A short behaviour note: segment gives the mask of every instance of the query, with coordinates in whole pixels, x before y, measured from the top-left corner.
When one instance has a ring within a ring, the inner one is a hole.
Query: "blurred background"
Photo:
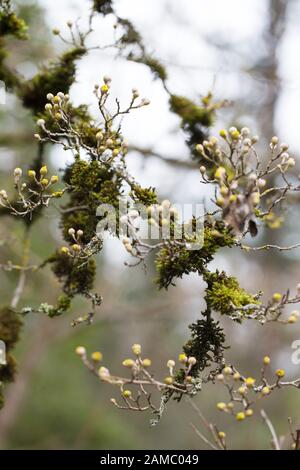
[[[0,448],[51,449],[201,449],[206,447],[191,428],[191,422],[203,432],[200,421],[189,402],[171,403],[157,428],[150,428],[149,415],[117,410],[108,401],[116,392],[110,387],[100,383],[81,364],[73,351],[78,344],[85,345],[89,351],[100,350],[104,356],[104,363],[116,374],[122,370],[121,361],[130,354],[131,345],[136,342],[143,345],[144,356],[152,358],[155,375],[165,374],[166,360],[176,357],[190,334],[186,326],[198,318],[203,307],[204,282],[197,276],[185,277],[167,292],[157,290],[153,282],[155,274],[151,258],[147,270],[124,267],[127,258],[119,241],[110,240],[97,260],[98,276],[95,290],[103,295],[104,301],[92,326],[72,328],[69,322],[87,309],[85,302],[78,299],[71,313],[52,320],[33,315],[26,317],[22,339],[16,351],[19,367],[18,380],[6,390],[6,405],[0,414]],[[296,0],[191,0],[187,2],[183,0],[115,0],[118,15],[129,18],[141,33],[146,45],[167,68],[169,74],[168,87],[173,93],[197,100],[211,89],[216,99],[228,99],[232,104],[219,112],[214,131],[233,124],[246,125],[259,135],[262,152],[273,135],[290,144],[292,154],[299,164],[297,151],[300,145],[299,119],[300,99],[300,2]],[[134,86],[151,101],[151,105],[128,116],[123,123],[123,133],[132,146],[151,149],[159,156],[131,152],[128,158],[129,169],[143,185],[155,186],[161,199],[168,198],[172,203],[209,201],[209,192],[201,185],[197,166],[192,168],[179,118],[169,112],[168,99],[160,81],[154,81],[146,66],[119,59],[109,50],[96,50],[78,63],[77,81],[71,89],[71,97],[75,104],[87,103],[98,112],[92,89],[106,74],[112,78],[112,94],[127,103]],[[24,42],[10,42],[12,64],[28,78],[35,74],[39,66],[64,49],[63,43],[50,32],[55,26],[67,33],[66,21],[87,16],[89,1],[75,0],[18,0],[20,13],[30,25],[31,40]],[[233,362],[245,375],[258,376],[262,358],[266,354],[272,356],[272,368],[284,367],[289,377],[299,376],[299,367],[291,363],[291,343],[300,337],[299,325],[268,325],[264,327],[247,322],[240,326],[221,318],[231,347],[227,353],[228,362]],[[283,292],[289,287],[293,290],[300,280],[298,252],[245,254],[236,249],[220,251],[212,265],[238,277],[242,286],[251,292],[264,291],[266,298],[276,291]],[[6,106],[0,106],[0,186],[9,192],[13,191],[12,170],[17,166],[26,167],[35,153],[37,145],[33,142],[34,122],[15,97],[8,95]],[[210,421],[226,432],[230,448],[257,449],[269,447],[269,435],[258,413],[247,422],[238,424],[229,416],[217,412],[215,404],[227,398],[222,386],[206,386],[193,401]],[[31,246],[31,263],[38,264],[61,244],[57,209],[53,207],[33,226]],[[270,397],[264,405],[279,435],[288,433],[288,415],[300,423],[298,391],[283,391]],[[49,269],[28,276],[21,306],[37,306],[43,301],[54,303],[60,287]],[[1,217],[0,222],[0,263],[19,262],[23,226],[17,221]],[[260,245],[266,240],[284,245],[299,242],[299,212],[296,206],[288,212],[284,226],[276,231],[262,230],[254,243]],[[90,45],[109,44],[113,33],[113,18],[109,15],[104,19],[96,19]],[[1,273],[0,294],[2,304],[9,303],[17,281],[16,273]],[[57,172],[70,161],[65,152],[53,147],[48,149],[48,166]]]

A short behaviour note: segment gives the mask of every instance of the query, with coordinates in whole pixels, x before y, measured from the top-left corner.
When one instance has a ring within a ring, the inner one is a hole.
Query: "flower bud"
[[[20,178],[22,175],[22,169],[18,167],[14,169],[14,174],[15,178]]]
[[[103,358],[103,357],[102,353],[98,351],[94,352],[91,355],[92,360],[96,362],[101,362]]]
[[[263,360],[263,364],[265,365],[269,365],[271,361],[270,357],[269,356],[265,356]]]
[[[81,356],[85,356],[86,354],[86,349],[84,347],[80,346],[78,346],[75,351],[77,355]]]
[[[139,356],[141,353],[141,345],[139,344],[135,344],[132,346],[132,350],[135,355]]]
[[[174,368],[175,366],[175,361],[173,360],[168,360],[167,365],[168,368]]]
[[[188,360],[188,364],[192,366],[194,366],[197,362],[196,358],[194,357],[189,357]]]
[[[150,359],[146,358],[142,361],[142,363],[143,367],[147,368],[151,366],[152,362]]]
[[[236,420],[239,421],[243,421],[246,417],[245,413],[243,412],[238,412],[236,415]]]
[[[263,387],[261,392],[263,396],[269,395],[270,393],[270,388],[268,386],[264,386],[266,387]]]
[[[221,411],[224,411],[226,408],[226,404],[224,402],[221,402],[217,403],[217,409]]]
[[[278,369],[276,372],[276,376],[279,378],[281,378],[285,376],[285,370],[283,369]]]
[[[174,379],[172,378],[174,377],[169,376],[167,377],[165,377],[164,382],[166,385],[172,385]]]
[[[131,359],[125,359],[122,363],[123,366],[128,368],[132,368],[135,364],[135,362]]]

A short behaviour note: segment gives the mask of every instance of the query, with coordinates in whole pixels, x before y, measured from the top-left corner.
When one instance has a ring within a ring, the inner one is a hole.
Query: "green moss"
[[[206,127],[212,126],[214,119],[214,115],[212,111],[203,106],[199,106],[189,99],[182,96],[171,95],[170,100],[170,105],[171,111],[175,113],[181,117],[183,125],[187,124],[192,125],[199,123]]]
[[[8,35],[12,35],[18,39],[27,39],[27,26],[24,20],[20,18],[13,12],[9,12],[0,5],[0,36],[2,37]]]
[[[70,193],[70,201],[65,209],[77,207],[77,210],[65,212],[62,216],[61,224],[65,240],[72,243],[72,239],[68,233],[69,228],[73,228],[76,230],[80,229],[84,231],[82,242],[86,245],[95,235],[97,225],[100,219],[96,215],[97,208],[101,204],[109,204],[118,209],[119,203],[119,199],[122,194],[121,187],[121,179],[113,177],[113,173],[96,161],[89,162],[78,159],[67,170],[64,179],[71,186]]]
[[[19,339],[20,331],[22,326],[22,322],[17,314],[9,307],[2,307],[0,310],[0,340],[4,341],[5,344],[8,351],[13,348]]]
[[[259,301],[252,295],[248,293],[242,288],[240,287],[236,277],[229,277],[223,272],[219,273],[218,271],[214,273],[206,273],[204,277],[208,285],[205,298],[210,309],[217,311],[224,315],[229,315],[235,312],[233,307],[242,307],[251,304],[259,304]]]
[[[62,315],[64,313],[70,309],[71,305],[71,299],[68,295],[63,294],[59,296],[57,301],[57,305],[50,309],[48,313],[48,316],[52,318],[53,317]]]
[[[184,345],[183,350],[188,357],[194,357],[197,359],[197,363],[192,368],[190,374],[195,377],[199,374],[199,372],[212,365],[212,363],[220,363],[222,359],[224,350],[226,349],[225,345],[225,336],[223,331],[218,322],[208,317],[206,319],[202,319],[190,325],[189,328],[191,331],[191,339]]]
[[[142,38],[138,31],[137,31],[133,25],[128,19],[118,18],[118,24],[122,26],[123,27],[125,31],[120,40],[120,43],[124,45],[135,44],[141,44],[142,42]],[[134,58],[129,55],[129,59]]]
[[[6,362],[8,362],[4,365],[0,365],[0,380],[4,383],[10,383],[14,381],[16,373],[17,373],[17,365],[16,361],[12,355],[8,354],[6,357]]]
[[[155,192],[155,188],[151,188],[151,187],[147,188],[143,188],[139,185],[135,185],[130,194],[132,198],[133,198],[135,202],[140,203],[146,206],[151,206],[149,205],[157,204],[157,196]]]
[[[81,260],[77,260],[61,253],[57,252],[53,257],[48,260],[48,262],[53,263],[52,269],[56,276],[63,284],[63,291],[69,298],[79,294],[85,295],[92,289],[96,272],[96,265],[94,260],[90,259],[85,263]],[[64,307],[66,304],[66,298],[64,298],[63,303]]]
[[[172,95],[170,97],[170,109],[181,118],[181,125],[187,136],[186,142],[190,149],[193,158],[200,162],[201,162],[201,158],[195,150],[196,145],[203,142],[208,136],[208,128],[213,125],[215,117],[215,111],[211,108],[210,108],[196,104],[188,98],[182,96]]]
[[[94,10],[104,15],[106,15],[112,13],[113,13],[113,9],[112,0],[93,0],[93,6]]]
[[[49,93],[55,94],[59,92],[68,93],[71,86],[75,82],[76,65],[76,61],[82,57],[86,53],[86,49],[77,47],[70,50],[61,55],[58,59],[52,62],[49,66],[45,67],[30,80],[23,84],[18,91],[18,94],[22,100],[25,107],[29,108],[36,114],[42,111],[47,101],[46,95]]]
[[[161,287],[167,288],[171,283],[173,286],[173,278],[181,278],[184,274],[188,274],[192,272],[198,272],[204,274],[207,264],[212,260],[214,255],[220,247],[232,247],[234,243],[234,238],[230,231],[222,223],[218,223],[213,227],[207,224],[204,229],[204,240],[203,247],[198,250],[190,250],[171,243],[165,246],[158,252],[156,260],[156,267],[158,274],[157,284]]]
[[[157,77],[163,81],[166,81],[168,77],[167,76],[167,72],[165,68],[161,63],[159,60],[152,56],[143,54],[140,56],[135,56],[131,53],[128,58],[133,61],[139,63],[146,65],[150,69],[156,79]]]
[[[0,366],[0,409],[4,406],[3,388],[5,383],[13,382],[16,372],[16,362],[14,358],[10,353],[11,350],[15,345],[19,339],[20,332],[22,325],[22,323],[18,315],[8,306],[0,307],[0,340],[4,341],[6,348],[6,364]]]

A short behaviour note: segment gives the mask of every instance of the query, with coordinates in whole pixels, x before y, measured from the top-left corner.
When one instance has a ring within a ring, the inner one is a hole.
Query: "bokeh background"
[[[116,410],[108,401],[116,392],[110,387],[100,383],[83,368],[73,351],[78,344],[83,344],[90,350],[102,350],[105,365],[117,373],[122,370],[121,361],[129,355],[131,343],[141,343],[146,356],[152,358],[157,375],[163,374],[168,358],[176,358],[188,336],[188,324],[198,318],[202,308],[204,283],[198,276],[185,277],[167,292],[157,290],[152,281],[155,275],[151,258],[146,272],[139,268],[130,269],[123,264],[127,258],[119,241],[110,240],[96,260],[99,268],[96,289],[105,299],[91,327],[70,328],[70,321],[88,308],[83,301],[77,301],[71,313],[53,320],[32,315],[26,318],[21,342],[15,352],[20,366],[17,381],[6,390],[6,406],[0,414],[0,448],[61,449],[201,449],[206,447],[191,427],[191,422],[203,432],[202,424],[189,402],[171,403],[159,426],[150,428],[148,415]],[[168,87],[173,92],[197,100],[211,89],[216,99],[228,99],[232,104],[219,112],[215,130],[235,124],[248,125],[260,138],[262,153],[270,136],[276,134],[289,145],[298,165],[300,90],[300,2],[296,0],[191,0],[187,2],[183,0],[115,0],[116,10],[120,16],[128,17],[142,34],[149,49],[166,65],[169,74]],[[134,86],[152,102],[150,106],[128,116],[123,123],[123,132],[132,146],[151,149],[159,156],[143,155],[134,150],[128,157],[130,170],[142,184],[155,186],[161,198],[169,198],[173,203],[210,201],[207,189],[199,183],[199,171],[190,165],[188,149],[177,117],[168,111],[168,97],[159,81],[155,81],[144,66],[119,59],[108,49],[103,51],[96,50],[79,62],[77,80],[71,91],[71,98],[76,104],[87,103],[97,112],[93,89],[105,74],[112,76],[112,93],[126,103]],[[28,42],[11,44],[11,60],[15,67],[27,77],[34,75],[40,66],[65,48],[50,32],[54,26],[67,33],[66,21],[88,16],[89,0],[17,0],[21,13],[28,22],[33,34]],[[291,343],[300,337],[299,326],[268,325],[264,327],[247,322],[240,326],[222,319],[231,348],[227,352],[228,361],[236,364],[245,375],[259,375],[262,356],[272,355],[272,368],[284,367],[291,378],[299,375],[300,367],[291,363]],[[212,265],[236,276],[249,291],[263,290],[266,296],[295,287],[300,280],[299,252],[243,254],[238,249],[220,251]],[[6,106],[0,106],[0,187],[12,192],[12,170],[17,166],[25,167],[35,154],[34,123],[15,97],[8,95]],[[221,386],[208,386],[193,400],[206,417],[227,433],[230,448],[255,449],[268,448],[270,437],[258,413],[247,422],[238,424],[231,418],[216,411],[216,402],[227,398]],[[57,209],[53,206],[33,228],[31,247],[31,262],[38,264],[61,244]],[[263,404],[280,436],[288,433],[288,415],[300,423],[298,391],[284,391],[272,396]],[[29,276],[21,305],[39,305],[43,300],[53,304],[60,287],[47,267],[41,272]],[[23,225],[9,219],[0,218],[0,262],[19,261]],[[258,245],[267,240],[285,245],[299,241],[299,212],[296,206],[287,213],[286,225],[275,232],[264,229],[254,242]],[[108,16],[95,22],[95,32],[90,40],[90,44],[109,44],[113,33],[113,18]],[[17,279],[15,273],[1,273],[0,294],[2,304],[10,302]],[[68,155],[55,147],[48,150],[48,166],[57,172],[70,161]]]

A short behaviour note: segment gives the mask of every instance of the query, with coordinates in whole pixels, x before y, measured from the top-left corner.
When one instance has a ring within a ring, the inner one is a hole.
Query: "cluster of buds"
[[[85,366],[92,372],[102,381],[117,386],[120,390],[121,399],[123,400],[122,405],[114,397],[110,400],[116,407],[136,411],[144,411],[149,409],[153,411],[157,410],[152,401],[152,395],[148,390],[150,386],[158,392],[163,393],[167,392],[180,394],[193,395],[199,386],[199,382],[190,375],[191,368],[195,365],[197,361],[194,357],[188,357],[184,354],[179,354],[179,362],[184,375],[179,382],[175,369],[176,364],[174,360],[169,359],[166,365],[168,373],[162,381],[155,380],[154,375],[148,371],[152,364],[151,359],[142,357],[142,349],[140,344],[134,344],[132,347],[133,358],[125,358],[122,362],[122,366],[130,371],[130,377],[123,377],[112,375],[107,367],[99,364],[103,358],[101,352],[94,352],[89,359],[85,348],[81,346],[76,348],[76,352],[81,358]]]
[[[176,207],[171,205],[171,202],[168,200],[163,200],[159,206],[158,204],[152,205],[147,208],[148,222],[151,225],[157,227],[161,227],[162,231],[162,238],[164,235],[164,227],[169,228],[171,224],[175,222],[178,219],[179,215],[178,211]]]
[[[175,206],[173,206],[169,200],[163,200],[161,204],[154,204],[150,206],[146,206],[138,205],[138,210],[134,208],[130,210],[125,214],[120,217],[120,233],[123,235],[122,242],[127,252],[137,259],[137,265],[141,262],[154,250],[162,246],[165,240],[169,240],[172,243],[184,245],[183,238],[183,226],[179,222],[179,212]],[[145,239],[151,240],[151,243],[146,243]]]
[[[70,95],[59,92],[55,96],[51,93],[47,94],[47,99],[49,102],[45,104],[45,109],[55,121],[61,121],[65,117],[65,113],[67,110],[69,105]],[[43,128],[45,124],[42,119],[37,121],[38,126]]]
[[[300,384],[300,378],[290,382],[281,381],[285,375],[285,369],[277,369],[273,377],[272,381],[268,380],[266,373],[271,361],[270,356],[265,356],[263,359],[261,372],[259,381],[252,377],[243,376],[234,366],[225,366],[220,374],[216,376],[217,381],[223,384],[226,388],[229,394],[229,402],[221,402],[217,403],[217,409],[235,417],[237,421],[241,421],[253,415],[253,411],[252,406],[256,404],[259,400],[269,395],[277,389],[284,387],[298,387]]]
[[[290,290],[283,294],[276,292],[272,295],[271,299],[265,304],[259,302],[255,304],[250,304],[243,307],[233,307],[233,310],[236,310],[237,314],[229,315],[235,321],[242,312],[243,318],[253,319],[258,321],[262,324],[269,322],[277,322],[283,324],[293,324],[297,322],[299,318],[299,314],[298,310],[293,310],[288,314],[287,318],[282,318],[282,316],[289,305],[293,305],[300,302],[300,285],[298,285],[294,296],[290,296]]]
[[[270,143],[271,154],[266,164],[258,155],[255,145],[258,141],[258,136],[251,136],[249,128],[242,128],[240,132],[236,127],[231,127],[228,131],[224,128],[220,132],[221,142],[216,136],[196,146],[196,149],[204,161],[207,161],[207,166],[201,165],[200,170],[204,183],[212,183],[217,185],[218,189],[215,202],[222,212],[222,219],[238,234],[243,234],[247,228],[252,235],[256,235],[257,231],[255,220],[258,217],[266,221],[270,213],[274,219],[273,208],[280,203],[287,191],[300,189],[298,186],[294,187],[286,178],[286,172],[295,165],[295,160],[287,153],[288,145],[283,143],[279,145],[278,137],[274,136]],[[284,186],[267,188],[268,176],[281,175]]]
[[[38,207],[42,205],[47,207],[51,198],[57,198],[62,196],[64,191],[57,191],[49,192],[50,188],[57,183],[58,183],[59,179],[57,175],[48,176],[48,171],[47,166],[43,165],[40,169],[38,173],[34,170],[28,170],[26,179],[24,182],[24,177],[22,169],[18,167],[14,169],[13,174],[14,185],[17,193],[17,198],[10,201],[6,190],[0,190],[0,205],[9,209],[13,214],[23,216],[34,211]]]
[[[64,246],[60,248],[60,252],[64,255],[69,256],[74,258],[79,256],[84,249],[84,247],[81,243],[81,239],[84,233],[83,230],[79,229],[76,232],[74,228],[70,228],[68,231],[68,235],[72,238],[74,242],[71,246],[70,248],[66,246]]]
[[[98,99],[102,96],[100,95],[107,95],[109,92],[112,80],[109,76],[104,76],[102,85],[95,84],[94,88],[94,92]]]

